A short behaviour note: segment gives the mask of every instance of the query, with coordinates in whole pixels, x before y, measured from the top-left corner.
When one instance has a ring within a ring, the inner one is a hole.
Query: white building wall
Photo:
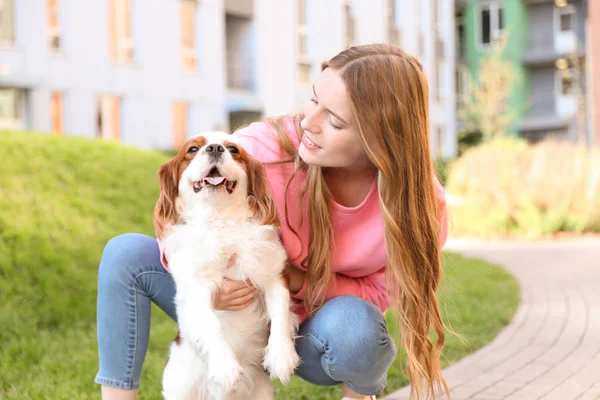
[[[442,71],[443,77],[443,102],[437,105],[437,110],[436,114],[440,115],[445,125],[444,134],[444,141],[441,152],[443,158],[448,159],[456,158],[458,152],[457,127],[456,125],[457,121],[456,80],[456,33],[454,1],[440,1],[440,11],[442,14],[443,27],[442,25],[442,37],[444,40],[444,66]]]
[[[240,94],[227,89],[226,34],[224,0],[201,0],[198,7],[196,41],[199,67],[196,72],[186,73],[181,66],[178,0],[132,0],[134,55],[134,64],[117,66],[109,58],[108,2],[101,0],[60,0],[60,20],[62,32],[63,50],[58,54],[51,53],[47,46],[46,23],[46,2],[41,0],[16,1],[15,2],[17,45],[12,49],[0,49],[0,87],[24,87],[28,91],[27,128],[42,131],[50,131],[49,97],[55,90],[63,93],[64,130],[67,134],[95,136],[97,99],[99,95],[116,95],[122,97],[121,134],[123,143],[150,148],[169,148],[173,141],[173,103],[180,100],[189,104],[188,134],[228,127],[228,112],[245,109],[262,110],[264,117],[299,112],[311,95],[310,84],[302,86],[298,78],[297,6],[295,0],[254,0],[251,28],[242,39],[245,43],[239,56],[254,61],[253,88]],[[424,66],[431,88],[431,123],[444,128],[443,156],[450,157],[456,153],[454,74],[454,23],[453,0],[396,0],[396,20],[401,33],[401,46],[409,53],[417,56]],[[311,64],[311,82],[318,77],[321,63],[344,49],[346,28],[343,0],[305,0],[308,35],[307,42],[308,58]],[[355,44],[362,44],[387,41],[386,0],[350,0],[355,21]],[[433,80],[435,34],[432,7],[434,1],[440,1],[443,18],[444,61],[443,71],[443,101],[437,105],[435,93],[436,84]],[[248,51],[253,51],[253,57],[248,58]]]
[[[307,5],[308,47],[308,57],[312,64],[311,71],[311,81],[316,80],[321,71],[321,63],[331,58],[343,48],[345,27],[342,4],[342,0],[333,0],[326,2],[319,0],[305,0]],[[303,105],[309,100],[312,95],[312,90],[311,86],[303,87],[296,79],[295,108],[301,110]]]
[[[257,49],[257,95],[264,105],[264,116],[270,116],[286,114],[294,110],[294,95],[296,88],[296,52],[294,44],[296,40],[296,13],[291,1],[271,0],[255,0],[254,8],[255,12]]]
[[[385,0],[351,0],[354,17],[356,18],[356,43],[360,44],[379,43],[387,41],[386,17]]]
[[[173,102],[186,101],[190,106],[188,129],[189,134],[203,130],[210,130],[226,125],[225,98],[225,73],[223,69],[225,53],[222,0],[203,0],[198,8],[196,38],[199,68],[193,73],[185,73],[181,66],[179,18],[179,2],[167,0],[155,0],[150,7],[145,0],[132,0],[134,55],[134,63],[122,65],[113,63],[109,58],[108,2],[99,0],[59,0],[62,48],[57,55],[48,49],[46,30],[46,0],[28,0],[27,2],[15,1],[16,45],[9,49],[0,49],[0,65],[6,73],[0,77],[0,87],[23,87],[28,93],[26,128],[44,132],[50,130],[50,97],[52,92],[58,91],[63,93],[64,130],[66,134],[94,137],[96,130],[96,110],[98,95],[113,95],[121,97],[121,139],[123,143],[148,148],[169,148],[173,141]]]

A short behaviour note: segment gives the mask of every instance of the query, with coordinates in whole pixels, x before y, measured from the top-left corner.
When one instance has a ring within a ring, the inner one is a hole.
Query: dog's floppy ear
[[[253,212],[255,217],[261,224],[272,225],[279,228],[279,218],[275,202],[272,197],[269,188],[266,175],[266,167],[256,159],[251,156],[247,158],[248,188],[247,196],[249,204]]]
[[[178,176],[177,165],[174,158],[160,167],[158,175],[160,188],[160,194],[154,209],[153,222],[157,236],[160,240],[163,235],[165,227],[170,224],[174,224],[178,218],[175,203],[176,198],[178,194]]]

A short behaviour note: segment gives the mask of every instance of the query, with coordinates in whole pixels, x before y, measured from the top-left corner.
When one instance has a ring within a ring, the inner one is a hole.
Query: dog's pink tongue
[[[204,183],[216,186],[226,181],[226,178],[224,177],[207,177],[203,179]]]

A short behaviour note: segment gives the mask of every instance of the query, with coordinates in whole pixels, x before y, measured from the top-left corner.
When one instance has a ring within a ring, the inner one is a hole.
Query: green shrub
[[[598,151],[591,152],[570,143],[551,141],[545,141],[535,145],[528,145],[524,140],[513,138],[500,138],[467,151],[461,158],[454,162],[449,174],[448,187],[451,193],[462,198],[464,202],[450,206],[453,233],[488,237],[493,236],[520,235],[534,238],[561,231],[576,232],[600,232],[600,155]]]
[[[458,155],[461,156],[468,150],[479,145],[483,142],[483,135],[479,132],[473,132],[467,131],[469,132],[459,132],[457,136],[458,136]]]
[[[436,174],[443,186],[447,183],[448,171],[451,165],[452,161],[453,160],[438,159],[434,161],[434,167]]]

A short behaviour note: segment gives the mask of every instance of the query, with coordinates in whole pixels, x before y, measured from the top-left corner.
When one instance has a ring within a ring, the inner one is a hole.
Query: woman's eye
[[[193,146],[188,149],[188,153],[194,153],[198,151],[200,149],[196,146]]]
[[[337,130],[341,130],[341,127],[336,125],[331,121],[329,121],[329,123],[333,128]]]
[[[231,146],[227,147],[228,151],[232,154],[238,154],[239,152],[238,148],[234,146]]]
[[[311,97],[310,99],[310,103],[311,102],[315,104],[318,104],[317,100],[313,97]]]

